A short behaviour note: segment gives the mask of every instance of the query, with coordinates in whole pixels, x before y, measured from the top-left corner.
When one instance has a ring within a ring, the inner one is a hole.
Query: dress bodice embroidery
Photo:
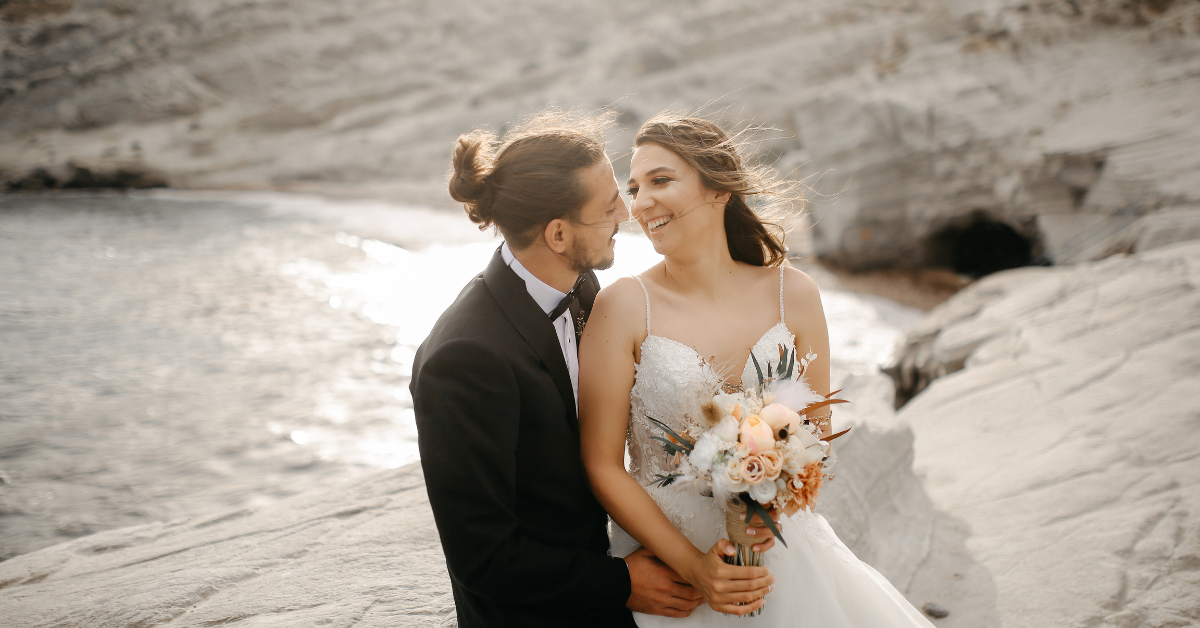
[[[656,476],[673,471],[671,459],[653,437],[662,434],[646,417],[651,417],[664,423],[678,432],[683,433],[690,419],[699,417],[702,405],[720,391],[723,381],[718,373],[694,348],[675,340],[653,334],[649,294],[641,278],[635,276],[646,296],[647,335],[641,346],[640,362],[635,365],[635,376],[630,395],[631,408],[627,437],[631,476],[650,493],[673,524],[681,528],[683,520],[696,514],[682,511],[675,502],[673,487],[661,488],[655,485]],[[760,337],[751,350],[761,364],[778,355],[778,345],[794,348],[794,337],[785,324],[782,293],[784,271],[780,269],[780,320]],[[758,380],[752,360],[748,359],[741,372],[741,382],[748,387]]]

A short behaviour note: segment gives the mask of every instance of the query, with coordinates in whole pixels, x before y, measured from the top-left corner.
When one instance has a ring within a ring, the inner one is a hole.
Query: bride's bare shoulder
[[[783,293],[785,313],[790,325],[794,322],[803,326],[819,321],[824,325],[824,317],[820,294],[817,284],[808,274],[791,266],[784,268]]]
[[[597,328],[602,328],[609,333],[630,334],[644,328],[645,310],[645,296],[637,280],[632,277],[623,277],[602,289],[598,294],[589,317],[588,327],[597,322]]]
[[[784,288],[785,298],[790,295],[805,296],[819,296],[819,291],[816,282],[808,274],[797,268],[790,266],[784,266]]]

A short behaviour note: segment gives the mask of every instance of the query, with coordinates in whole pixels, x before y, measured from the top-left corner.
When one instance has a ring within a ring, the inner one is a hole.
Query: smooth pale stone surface
[[[244,509],[204,518],[144,525],[96,534],[0,562],[0,617],[4,626],[215,626],[435,626],[453,623],[453,600],[419,465],[414,464],[325,491],[306,493],[260,509]]]
[[[419,463],[328,489],[308,492],[262,508],[248,508],[202,518],[144,525],[96,534],[0,562],[0,613],[6,628],[56,626],[350,626],[377,627],[454,625],[454,609],[442,551],[429,508]],[[993,626],[994,601],[989,579],[974,577],[950,591],[943,586],[952,573],[979,573],[978,565],[966,555],[959,530],[936,535],[946,527],[912,472],[912,433],[893,419],[891,382],[882,375],[843,374],[839,384],[854,402],[838,410],[837,425],[854,429],[837,442],[836,479],[825,488],[819,505],[848,547],[890,579],[916,606],[934,600],[956,613],[946,626]]]
[[[972,346],[963,369],[937,379],[898,413],[915,431],[915,467],[937,509],[969,526],[967,549],[993,575],[1002,626],[1182,626],[1200,623],[1200,296],[1200,241],[1193,240],[1140,254],[1067,268],[1018,270],[987,277],[930,314],[949,333],[964,340],[946,341],[956,347]]]

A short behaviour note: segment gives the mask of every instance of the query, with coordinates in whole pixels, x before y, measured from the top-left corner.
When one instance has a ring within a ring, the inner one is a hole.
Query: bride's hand
[[[724,562],[723,557],[735,555],[735,550],[728,540],[721,539],[706,553],[698,557],[687,575],[688,580],[703,596],[707,604],[716,611],[732,615],[743,616],[761,607],[764,603],[763,599],[772,588],[775,579],[766,567],[752,567],[731,565]]]
[[[757,553],[764,553],[774,547],[776,542],[776,537],[761,519],[759,515],[755,514],[750,521],[747,528],[747,535],[764,540],[752,546],[752,550]],[[779,524],[780,513],[776,508],[773,507],[767,512],[778,530]],[[741,515],[742,520],[745,520],[746,514]]]

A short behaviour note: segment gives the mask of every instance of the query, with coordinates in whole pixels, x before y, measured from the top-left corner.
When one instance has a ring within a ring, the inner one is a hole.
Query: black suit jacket
[[[631,591],[628,570],[622,559],[607,556],[606,513],[591,493],[579,454],[579,429],[570,377],[552,323],[528,293],[524,282],[505,264],[498,249],[487,269],[468,284],[439,320],[416,354],[410,386],[416,417],[419,444],[428,494],[447,561],[460,625],[464,628],[503,626],[634,626],[625,605]],[[599,287],[591,273],[580,295],[585,317]]]

